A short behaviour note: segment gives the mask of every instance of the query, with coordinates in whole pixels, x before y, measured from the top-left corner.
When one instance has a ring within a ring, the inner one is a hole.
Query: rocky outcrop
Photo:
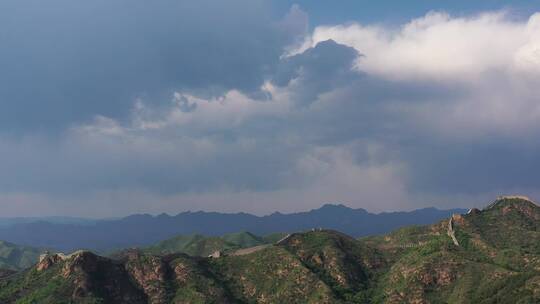
[[[128,260],[125,265],[126,269],[135,282],[138,287],[143,290],[148,297],[148,302],[151,304],[162,304],[169,303],[167,288],[167,282],[171,271],[168,267],[168,264],[161,258],[156,256],[137,254],[133,254],[128,257]]]
[[[67,255],[66,255],[62,253],[52,253],[52,254],[47,252],[39,256],[39,261],[35,268],[39,271],[41,271],[47,269],[61,261],[65,261],[73,257],[75,257],[85,253],[87,251],[79,250]]]
[[[61,261],[63,260],[58,255],[54,254],[55,255],[47,255],[40,257],[39,261],[36,266],[37,271],[42,271],[48,269],[52,266]]]
[[[40,257],[40,260],[35,267],[37,271],[42,272],[51,270],[57,272],[58,276],[72,285],[72,289],[71,300],[75,303],[84,302],[85,298],[92,297],[97,294],[103,295],[107,303],[148,303],[147,295],[131,283],[130,277],[122,262],[116,261],[103,257],[97,255],[89,251],[81,251],[83,250],[67,255],[61,253],[45,254]],[[148,278],[152,278],[147,272],[143,275]],[[150,301],[150,303],[164,303],[162,302],[154,302]],[[55,270],[51,269],[53,267],[59,267]]]

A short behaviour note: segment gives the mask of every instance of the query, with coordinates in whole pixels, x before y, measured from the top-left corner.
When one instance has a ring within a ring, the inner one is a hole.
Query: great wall
[[[450,236],[453,242],[456,246],[459,246],[459,243],[456,237],[455,238],[455,233],[453,225],[453,219],[454,215],[452,215],[448,221],[448,225],[447,232],[448,236]]]
[[[486,206],[483,210],[489,210],[494,208],[501,203],[506,200],[514,200],[514,199],[527,201],[536,204],[533,200],[526,196],[520,195],[502,195],[497,197],[494,201]],[[453,214],[448,221],[447,233],[448,235],[456,246],[459,246],[459,243],[455,235],[454,221],[454,217],[460,216],[461,215]],[[466,215],[472,215],[477,214],[482,211],[476,208],[470,208]]]
[[[268,244],[260,245],[252,247],[239,249],[234,251],[227,254],[221,251],[215,251],[207,257],[212,258],[219,258],[226,255],[235,256],[240,256],[250,254],[264,249],[269,247],[273,245],[280,245],[287,241],[294,233],[292,234],[288,234],[273,244]]]

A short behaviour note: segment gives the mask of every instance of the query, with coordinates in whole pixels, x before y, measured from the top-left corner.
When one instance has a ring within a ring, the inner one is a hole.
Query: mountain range
[[[0,240],[27,246],[51,248],[61,251],[68,252],[79,249],[89,249],[103,253],[129,247],[144,247],[166,239],[181,235],[201,234],[207,236],[220,236],[226,234],[247,231],[259,236],[275,233],[283,233],[307,230],[313,228],[321,228],[337,230],[355,237],[386,233],[403,226],[431,224],[454,213],[464,213],[465,209],[440,210],[433,208],[422,209],[406,212],[370,213],[363,209],[354,209],[341,205],[332,205],[328,204],[310,211],[288,214],[275,213],[265,216],[257,216],[245,213],[232,214],[212,212],[185,212],[172,216],[165,214],[154,216],[146,214],[134,215],[119,219],[93,220],[57,218],[54,222],[50,220],[18,221],[0,227]]]
[[[46,249],[30,247],[28,246],[22,246],[7,242],[3,241],[0,241],[0,269],[19,270],[27,268],[35,264],[37,261],[40,254],[46,251]],[[0,275],[1,277],[1,270]]]
[[[149,253],[142,249],[125,250],[113,258],[103,257],[88,251],[78,251],[71,255],[49,254],[28,270],[5,276],[0,279],[0,303],[164,303],[474,303],[540,303],[540,207],[527,199],[519,197],[501,197],[483,210],[472,209],[466,214],[454,214],[429,225],[404,227],[383,235],[364,237],[357,239],[338,231],[316,228],[306,232],[289,233],[273,244],[257,245],[247,249],[233,250],[211,258],[190,256],[183,253]],[[244,239],[250,235],[239,234],[232,239]]]

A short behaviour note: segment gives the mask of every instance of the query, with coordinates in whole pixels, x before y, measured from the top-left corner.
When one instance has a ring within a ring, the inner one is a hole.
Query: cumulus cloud
[[[454,18],[443,12],[431,12],[425,16],[411,21],[396,29],[379,26],[364,26],[357,23],[333,26],[321,26],[316,28],[303,47],[310,47],[322,41],[330,39],[355,48],[364,55],[358,59],[357,66],[362,71],[390,78],[405,79],[416,78],[445,80],[445,78],[470,79],[467,77],[477,77],[485,72],[497,72],[501,70],[524,69],[539,70],[538,59],[538,31],[540,14],[533,14],[527,22],[512,20],[504,12],[486,13],[469,17],[460,17]]]
[[[536,95],[532,93],[539,83],[539,34],[540,14],[534,14],[527,20],[514,20],[504,12],[493,12],[464,17],[453,17],[443,12],[432,12],[423,17],[415,19],[396,29],[379,26],[366,26],[356,23],[342,25],[317,27],[305,41],[304,48],[329,39],[353,47],[363,54],[356,61],[356,69],[363,73],[396,82],[409,82],[454,89],[460,96],[449,101],[444,93],[432,100],[421,100],[413,104],[403,104],[395,106],[416,120],[423,121],[427,125],[449,135],[457,132],[457,137],[472,135],[476,136],[494,133],[512,136],[521,133],[529,133],[538,127],[540,104]]]

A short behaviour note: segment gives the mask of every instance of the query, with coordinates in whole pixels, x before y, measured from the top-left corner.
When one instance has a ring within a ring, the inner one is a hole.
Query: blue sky
[[[349,22],[381,23],[398,24],[406,22],[412,18],[424,15],[430,11],[445,11],[452,14],[461,15],[472,14],[481,11],[489,11],[505,9],[510,10],[517,16],[527,16],[536,11],[540,5],[540,1],[534,0],[520,0],[514,1],[494,0],[488,1],[484,0],[476,1],[459,0],[451,1],[414,0],[408,1],[389,1],[347,0],[328,2],[330,1],[313,1],[307,0],[299,1],[279,0],[273,2],[277,12],[282,13],[288,10],[291,5],[298,4],[307,12],[313,25],[342,23]]]
[[[540,102],[537,92],[540,76],[540,1],[288,1],[240,0],[164,1],[122,0],[72,1],[7,0],[0,2],[0,203],[5,216],[67,215],[107,217],[139,212],[174,213],[187,210],[242,211],[260,214],[304,210],[335,202],[372,211],[403,210],[432,206],[440,208],[482,206],[497,195],[519,193],[539,198],[540,160]]]

